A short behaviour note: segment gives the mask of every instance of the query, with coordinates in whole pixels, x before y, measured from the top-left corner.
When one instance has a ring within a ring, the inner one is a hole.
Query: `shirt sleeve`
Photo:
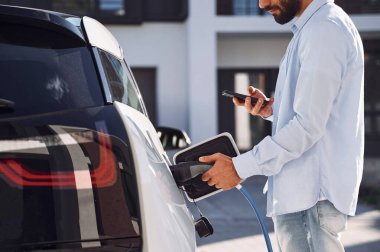
[[[298,54],[300,61],[300,65],[293,105],[294,116],[279,130],[272,137],[268,136],[251,150],[232,159],[239,176],[243,179],[255,175],[264,175],[269,176],[277,174],[286,163],[290,161],[298,158],[315,144],[324,134],[334,101],[339,91],[346,68],[349,52],[349,47],[348,40],[344,33],[337,24],[329,21],[325,21],[315,24],[304,31],[299,41]]]

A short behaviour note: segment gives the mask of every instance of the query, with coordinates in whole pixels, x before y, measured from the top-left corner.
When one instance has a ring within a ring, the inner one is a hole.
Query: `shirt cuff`
[[[268,117],[262,117],[262,119],[273,122],[273,115],[272,115]]]
[[[238,174],[241,179],[245,179],[254,175],[262,175],[262,172],[257,164],[253,154],[255,150],[252,150],[247,152],[236,157],[232,158],[232,161],[236,170]]]

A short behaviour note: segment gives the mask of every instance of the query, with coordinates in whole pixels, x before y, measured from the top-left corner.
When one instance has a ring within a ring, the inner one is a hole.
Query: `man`
[[[340,233],[345,229],[348,215],[355,215],[359,186],[362,175],[364,142],[363,103],[363,49],[361,39],[354,25],[346,13],[331,0],[260,0],[259,5],[274,16],[277,23],[284,24],[291,21],[291,29],[294,34],[281,63],[274,97],[267,106],[261,107],[266,96],[258,90],[250,86],[249,93],[260,100],[253,108],[248,97],[244,104],[234,99],[235,106],[244,106],[249,113],[272,121],[272,136],[267,136],[250,151],[232,159],[219,154],[199,158],[201,162],[214,163],[213,168],[203,175],[202,179],[212,185],[226,190],[234,187],[243,179],[255,175],[268,175],[267,213],[273,220],[280,251],[292,252],[317,251],[345,251],[340,241]]]

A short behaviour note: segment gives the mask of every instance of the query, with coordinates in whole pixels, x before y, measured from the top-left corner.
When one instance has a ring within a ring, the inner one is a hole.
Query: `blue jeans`
[[[314,206],[307,210],[273,217],[274,227],[280,252],[336,252],[345,251],[340,239],[340,233],[346,229],[347,223],[347,216],[336,209],[331,202],[324,200],[319,202]]]

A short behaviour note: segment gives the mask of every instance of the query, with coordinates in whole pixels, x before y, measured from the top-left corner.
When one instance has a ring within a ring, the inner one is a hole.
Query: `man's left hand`
[[[201,162],[213,164],[213,167],[205,173],[203,174],[202,179],[203,181],[207,182],[209,186],[214,186],[219,189],[220,188],[224,190],[229,190],[233,188],[240,183],[241,179],[238,175],[235,168],[231,158],[227,156],[220,153],[217,153],[212,155],[200,157],[199,160]]]

